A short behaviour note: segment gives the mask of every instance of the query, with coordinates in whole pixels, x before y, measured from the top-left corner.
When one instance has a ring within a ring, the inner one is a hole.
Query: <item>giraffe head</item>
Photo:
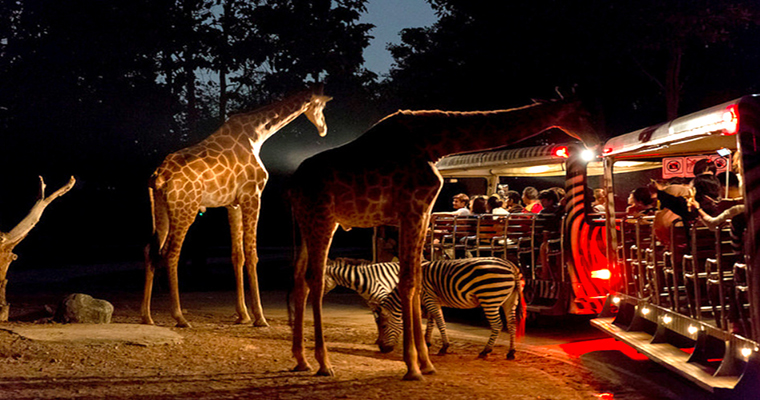
[[[583,105],[580,100],[561,100],[562,105],[557,115],[556,125],[569,135],[583,142],[587,148],[593,148],[600,145],[601,141],[592,123],[593,119],[592,115]]]
[[[321,84],[313,90],[311,98],[304,113],[307,117],[318,130],[319,135],[322,137],[326,136],[327,132],[327,128],[323,112],[324,107],[328,101],[332,100],[332,97],[323,95],[323,88]]]

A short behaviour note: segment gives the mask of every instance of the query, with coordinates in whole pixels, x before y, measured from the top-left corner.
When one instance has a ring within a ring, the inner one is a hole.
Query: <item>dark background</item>
[[[11,281],[15,270],[58,269],[127,262],[138,266],[151,229],[146,180],[166,155],[201,140],[213,132],[227,115],[267,104],[314,81],[325,82],[325,92],[335,98],[325,110],[329,134],[324,138],[302,117],[268,140],[260,153],[272,176],[264,193],[259,238],[262,266],[289,269],[293,240],[292,220],[284,194],[289,175],[305,157],[353,140],[381,117],[401,109],[493,110],[526,105],[534,98],[556,98],[555,87],[567,93],[572,86],[595,114],[599,132],[606,138],[657,123],[760,90],[760,7],[756,1],[701,1],[643,0],[628,4],[598,0],[587,1],[477,2],[458,0],[429,0],[440,19],[431,27],[402,30],[402,43],[390,47],[396,63],[387,76],[377,76],[363,66],[362,51],[368,44],[372,26],[358,22],[365,0],[254,1],[210,0],[132,0],[47,2],[0,0],[0,231],[9,231],[29,210],[37,195],[38,176],[44,176],[49,194],[75,175],[76,188],[50,205],[35,230],[14,250],[21,257],[11,266]],[[230,252],[225,210],[208,210],[194,225],[184,247],[184,269],[216,268]],[[355,230],[337,235],[334,247],[347,255],[367,255],[371,232]]]

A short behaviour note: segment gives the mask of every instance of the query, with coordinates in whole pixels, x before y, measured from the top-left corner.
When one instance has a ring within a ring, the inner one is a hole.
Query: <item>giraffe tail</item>
[[[160,265],[160,257],[159,253],[160,245],[156,219],[157,219],[154,189],[154,181],[152,178],[148,189],[149,193],[149,196],[151,212],[152,230],[151,238],[144,251],[145,261],[146,268],[155,269],[155,265]]]

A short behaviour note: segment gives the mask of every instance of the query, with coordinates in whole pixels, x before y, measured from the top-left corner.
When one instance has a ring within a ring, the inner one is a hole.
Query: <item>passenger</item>
[[[540,274],[541,279],[547,280],[557,276],[559,271],[559,265],[554,265],[549,261],[548,254],[549,248],[548,240],[560,237],[562,213],[559,207],[559,198],[555,190],[548,189],[540,192],[538,198],[541,205],[542,209],[538,214],[536,221],[535,236],[534,240],[541,240],[539,251],[539,258],[541,267]]]
[[[656,211],[656,204],[649,190],[645,187],[641,187],[633,190],[628,197],[628,203],[629,205],[626,209],[626,215],[636,218],[642,216],[653,215]]]
[[[470,214],[473,215],[485,214],[488,212],[487,205],[487,197],[480,195],[471,199],[469,207]]]
[[[522,196],[523,203],[525,204],[525,212],[535,213],[539,213],[541,211],[542,207],[538,199],[538,193],[537,189],[531,186],[527,186],[523,191]]]
[[[509,214],[521,213],[525,212],[523,207],[520,202],[521,202],[521,197],[518,192],[513,190],[506,191],[506,209]]]
[[[496,215],[508,215],[509,213],[503,206],[503,202],[501,198],[498,194],[494,194],[489,196],[487,202],[488,213]]]
[[[464,216],[471,215],[471,212],[468,207],[470,200],[469,196],[465,193],[461,193],[454,196],[453,195],[452,204],[455,210],[452,214],[457,215]]]
[[[697,215],[696,210],[690,210],[688,206],[689,198],[693,197],[694,190],[688,186],[680,184],[676,184],[665,186],[654,181],[653,183],[657,189],[657,196],[661,206],[659,210],[655,212],[655,216],[653,224],[654,235],[666,246],[670,246],[670,228],[676,220],[681,219],[687,232]]]
[[[721,183],[715,175],[717,174],[717,167],[713,161],[709,159],[700,159],[695,163],[693,171],[695,177],[692,181],[692,186],[695,190],[695,199],[708,214],[715,217],[719,212],[717,204],[721,197]]]
[[[594,213],[604,213],[606,209],[606,203],[607,201],[604,189],[598,188],[593,190],[594,201],[592,207]]]
[[[564,210],[567,201],[565,189],[560,187],[551,187],[550,189],[556,192],[558,196],[559,200],[558,204],[560,209]]]
[[[737,174],[731,171],[727,171],[717,175],[717,178],[721,185],[721,195],[726,199],[737,199],[742,197],[739,178],[738,178]]]

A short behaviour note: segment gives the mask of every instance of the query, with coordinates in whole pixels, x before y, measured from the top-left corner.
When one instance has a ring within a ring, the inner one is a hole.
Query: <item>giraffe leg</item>
[[[304,316],[307,298],[309,291],[305,278],[308,261],[308,251],[304,240],[302,240],[301,249],[295,265],[294,288],[294,304],[293,337],[292,352],[297,364],[293,371],[309,371],[311,368],[305,357],[304,346]]]
[[[192,327],[184,317],[181,309],[178,282],[178,263],[183,242],[191,224],[194,221],[195,213],[190,214],[186,212],[181,216],[185,217],[182,221],[176,224],[172,224],[172,229],[167,239],[163,256],[163,261],[166,265],[169,285],[171,304],[171,315],[177,322],[177,327]]]
[[[243,227],[243,243],[245,255],[245,265],[249,279],[252,301],[252,305],[251,309],[254,319],[254,326],[259,327],[268,327],[269,325],[266,320],[261,302],[257,270],[258,259],[257,250],[257,240],[256,236],[260,207],[260,192],[249,201],[242,205]],[[239,292],[238,297],[243,297],[243,292]]]
[[[168,236],[169,226],[168,214],[165,202],[160,193],[156,196],[153,189],[149,190],[151,205],[151,209],[153,225],[153,234],[149,243],[144,249],[145,265],[145,275],[144,294],[141,308],[142,324],[154,325],[151,315],[150,307],[156,266],[162,262],[161,257],[162,249]]]
[[[150,307],[155,270],[155,266],[151,257],[151,245],[149,244],[145,249],[145,275],[144,294],[141,307],[142,323],[149,325],[154,325],[154,322],[151,316]]]
[[[243,220],[241,207],[237,206],[229,206],[227,209],[231,235],[232,257],[232,262],[235,276],[237,299],[236,306],[236,310],[238,317],[235,324],[246,324],[251,322],[246,305],[245,298],[244,275],[243,271],[245,260],[243,245]]]
[[[310,234],[315,237],[310,240],[307,238],[309,252],[308,259],[308,266],[305,277],[311,296],[314,321],[315,355],[320,367],[316,374],[318,376],[334,376],[334,371],[331,365],[324,337],[322,318],[322,303],[324,292],[324,280],[325,266],[328,252],[334,233],[338,226],[337,224],[333,224],[332,229],[318,229]]]
[[[420,291],[421,281],[421,250],[424,237],[422,229],[425,225],[425,218],[420,218],[415,221],[411,218],[402,222],[400,229],[400,271],[399,290],[402,306],[404,355],[404,360],[407,366],[407,372],[403,380],[422,380],[422,373],[428,374],[434,373],[435,369],[430,361],[422,330],[421,317]]]

